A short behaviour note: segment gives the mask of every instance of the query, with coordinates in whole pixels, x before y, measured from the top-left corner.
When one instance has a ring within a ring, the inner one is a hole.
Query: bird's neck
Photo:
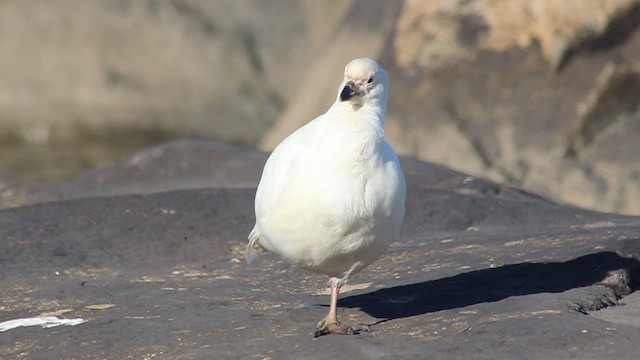
[[[384,118],[386,110],[386,104],[374,99],[362,104],[356,104],[345,101],[346,102],[336,101],[332,107],[332,111],[343,114],[353,120],[355,126],[371,126],[378,128],[382,131],[384,123]]]

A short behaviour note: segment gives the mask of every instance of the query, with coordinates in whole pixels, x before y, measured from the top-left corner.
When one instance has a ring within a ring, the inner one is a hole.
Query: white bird
[[[330,276],[331,301],[328,315],[318,323],[314,337],[330,333],[350,334],[367,329],[341,325],[337,318],[337,303],[340,287],[351,277],[380,257],[397,235],[404,219],[406,184],[397,156],[384,137],[383,123],[387,105],[388,75],[373,59],[359,58],[347,64],[335,103],[327,111],[290,135],[273,151],[265,165],[255,198],[256,223],[250,234],[245,258],[249,264],[264,250],[275,252],[291,263],[308,270]]]

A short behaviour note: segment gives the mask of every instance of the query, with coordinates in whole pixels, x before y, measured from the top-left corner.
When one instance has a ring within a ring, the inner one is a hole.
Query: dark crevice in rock
[[[640,24],[640,4],[634,4],[629,8],[620,10],[617,14],[613,15],[606,27],[602,32],[586,31],[575,37],[574,41],[568,47],[557,62],[555,68],[557,72],[562,71],[571,61],[577,55],[584,52],[592,52],[608,50],[617,46],[625,42],[638,27]]]
[[[487,168],[494,168],[494,163],[479,137],[474,135],[472,131],[469,127],[469,122],[459,114],[455,105],[450,102],[446,102],[443,106],[458,129],[467,139],[484,166]]]
[[[264,74],[264,66],[261,58],[256,44],[256,40],[254,34],[250,30],[246,29],[240,33],[240,37],[243,45],[245,49],[248,59],[252,67],[256,72],[258,74]]]
[[[456,35],[458,42],[470,48],[475,46],[480,38],[490,30],[490,28],[484,19],[480,16],[473,14],[459,17],[459,23],[458,30]]]
[[[499,172],[506,181],[513,183],[521,183],[521,178],[512,173],[510,170],[500,165],[493,159],[484,145],[480,136],[475,135],[468,125],[474,122],[470,121],[461,116],[456,107],[452,102],[448,102],[442,105],[451,119],[452,119],[458,130],[467,140],[478,157],[481,161],[483,166],[487,169],[493,169]]]
[[[577,158],[581,149],[589,146],[600,133],[615,122],[623,120],[635,114],[640,104],[640,71],[637,67],[625,64],[608,63],[599,75],[593,88],[582,103],[578,107],[578,124],[570,136],[569,144],[565,151],[565,157]]]
[[[173,0],[171,3],[178,13],[192,20],[196,24],[200,27],[202,33],[208,36],[213,36],[217,35],[218,31],[216,27],[212,21],[202,11],[192,4],[187,2],[183,0]]]
[[[613,289],[603,286],[597,286],[586,290],[579,298],[579,299],[571,304],[571,310],[588,316],[590,312],[604,309],[610,307],[619,305],[617,301],[621,298]]]

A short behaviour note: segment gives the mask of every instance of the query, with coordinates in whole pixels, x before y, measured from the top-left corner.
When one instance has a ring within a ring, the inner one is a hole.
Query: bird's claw
[[[371,330],[369,326],[364,324],[359,324],[359,325],[347,328],[347,334],[350,335],[355,335],[359,334],[363,332],[370,332]]]
[[[318,329],[317,328],[314,332],[314,339],[327,334],[329,333],[324,330]]]
[[[314,334],[314,338],[329,334],[354,335],[358,334],[362,332],[369,332],[370,330],[369,326],[363,324],[356,326],[349,326],[340,324],[340,322],[328,322],[324,320],[318,323],[315,330]]]

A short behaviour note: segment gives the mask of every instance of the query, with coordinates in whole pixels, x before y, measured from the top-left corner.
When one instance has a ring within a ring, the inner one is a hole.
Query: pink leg
[[[342,285],[338,278],[331,278],[329,282],[331,293],[331,299],[329,311],[326,317],[317,324],[315,333],[314,334],[314,338],[331,333],[340,334],[349,334],[349,335],[357,333],[361,331],[368,331],[368,327],[364,326],[353,327],[340,324],[337,318],[337,304],[339,295],[339,291]]]

